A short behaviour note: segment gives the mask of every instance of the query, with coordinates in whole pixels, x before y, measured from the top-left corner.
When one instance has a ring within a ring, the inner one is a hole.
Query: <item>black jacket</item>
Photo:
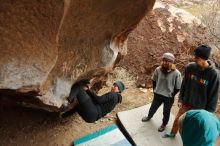
[[[185,73],[180,91],[179,102],[181,102],[186,105],[188,105],[194,109],[204,109],[211,112],[214,112],[216,108],[218,99],[219,79],[219,73],[216,69],[213,62],[209,61],[208,60],[209,66],[209,67],[204,70],[201,71],[195,63],[191,63],[186,67],[185,72]]]

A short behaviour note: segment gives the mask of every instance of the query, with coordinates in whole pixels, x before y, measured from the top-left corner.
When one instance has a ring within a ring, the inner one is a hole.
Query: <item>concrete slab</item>
[[[163,138],[162,136],[165,132],[169,132],[171,130],[173,122],[175,117],[171,114],[169,123],[167,126],[166,130],[163,132],[159,132],[157,130],[159,126],[160,126],[162,122],[163,112],[162,113],[163,106],[161,106],[150,121],[146,122],[142,122],[141,120],[143,116],[146,116],[149,110],[151,104],[148,104],[148,105],[140,107],[130,110],[117,113],[118,119],[119,121],[125,129],[128,134],[132,139],[134,143],[138,146],[182,146],[182,141],[180,136],[178,132],[175,138]]]

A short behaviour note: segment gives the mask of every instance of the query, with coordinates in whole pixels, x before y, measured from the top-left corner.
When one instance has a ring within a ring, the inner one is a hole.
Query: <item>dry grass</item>
[[[107,85],[109,86],[113,85],[112,84],[115,80],[119,80],[123,82],[127,88],[128,86],[131,87],[133,86],[134,88],[136,85],[136,78],[132,75],[125,69],[121,67],[117,67],[112,71],[114,72],[110,73],[108,78]]]
[[[208,1],[201,3],[196,3],[198,4],[194,3],[194,4],[190,6],[186,6],[185,4],[181,3],[180,3],[176,5],[178,8],[183,9],[189,12],[193,15],[199,17],[204,13],[205,10],[206,14],[208,11],[208,13],[212,13],[218,11],[220,11],[220,7],[215,3],[219,3],[219,0],[214,0],[216,1]]]
[[[208,5],[193,5],[192,7],[186,8],[182,8],[185,10],[189,12],[193,15],[199,17],[200,17],[204,10],[212,10],[212,5],[210,4],[206,4]]]

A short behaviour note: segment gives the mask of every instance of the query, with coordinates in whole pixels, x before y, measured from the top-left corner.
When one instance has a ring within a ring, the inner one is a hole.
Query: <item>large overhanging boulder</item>
[[[50,111],[56,111],[61,105],[63,101],[69,94],[72,84],[81,79],[92,79],[106,74],[113,67],[118,54],[126,55],[126,42],[128,34],[145,15],[153,7],[155,0],[71,0],[6,0],[2,0],[0,4],[0,43],[0,95],[1,99],[8,100],[8,99],[25,104],[46,109]]]

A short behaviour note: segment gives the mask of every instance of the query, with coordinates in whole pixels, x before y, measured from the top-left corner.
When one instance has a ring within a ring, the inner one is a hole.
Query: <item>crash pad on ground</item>
[[[148,105],[140,107],[126,111],[124,111],[117,113],[117,116],[119,121],[129,136],[137,146],[182,146],[182,141],[180,136],[178,132],[175,138],[163,138],[162,136],[165,132],[169,132],[171,130],[173,122],[175,117],[171,113],[170,118],[170,120],[165,131],[163,132],[158,132],[157,128],[161,125],[163,116],[163,106],[161,106],[150,121],[146,122],[142,122],[141,120],[143,116],[147,116],[147,114],[149,110],[151,104],[148,104]]]
[[[72,145],[77,146],[132,146],[122,133],[118,127],[114,124],[111,125],[106,127],[98,131],[80,138],[73,141]]]

